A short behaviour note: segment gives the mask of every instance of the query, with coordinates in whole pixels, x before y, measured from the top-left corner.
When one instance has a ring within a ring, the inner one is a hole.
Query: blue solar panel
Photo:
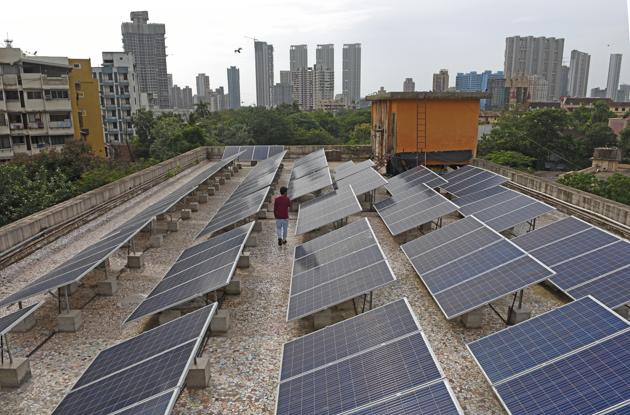
[[[3,335],[8,332],[14,327],[31,314],[39,308],[40,304],[36,303],[31,305],[13,312],[0,318],[0,335]]]
[[[461,207],[459,210],[462,215],[468,216],[492,207],[512,199],[519,197],[519,193],[509,189],[505,189],[505,190],[489,196],[473,200],[465,198],[455,199],[454,203]],[[470,195],[470,197],[474,196],[475,194]]]
[[[504,187],[500,186],[496,186],[482,190],[460,197],[456,197],[452,200],[459,206],[465,206],[472,203],[477,202],[481,200],[493,197],[505,192],[511,192],[510,190]]]
[[[132,406],[116,414],[117,415],[164,415],[170,413],[172,404],[173,405],[179,391],[177,388],[175,390]]]
[[[487,221],[486,225],[499,232],[507,230],[519,224],[527,222],[536,218],[544,214],[555,210],[556,209],[539,201],[534,201],[520,208],[505,212],[506,211],[501,211],[499,216]]]
[[[516,238],[512,241],[525,250],[529,252],[555,242],[559,240],[575,234],[581,231],[591,228],[591,225],[574,217],[567,217],[546,226],[527,233]]]
[[[493,175],[483,180],[464,188],[460,189],[456,193],[459,197],[463,197],[469,195],[474,194],[478,192],[496,187],[506,182],[507,178],[500,176]]]
[[[404,172],[389,179],[389,183],[384,187],[392,194],[398,194],[409,190],[415,188],[419,185],[426,183],[430,187],[437,187],[446,184],[447,181],[425,166],[420,165]]]
[[[630,296],[630,264],[624,268],[594,279],[573,289],[566,291],[570,296],[577,299],[587,295],[592,295],[611,309],[617,308],[627,303]]]
[[[435,231],[416,239],[401,245],[402,249],[406,254],[410,258],[431,250],[436,249],[454,239],[459,238],[475,230],[483,227],[483,224],[473,217],[468,217],[451,223],[439,229],[439,231]]]
[[[630,325],[588,296],[579,300],[468,344],[470,351],[493,384],[537,366],[541,364],[609,336],[630,326]]]
[[[311,254],[317,251],[342,242],[356,235],[367,231],[371,231],[367,218],[362,218],[362,219],[351,222],[341,228],[306,242],[296,247],[295,252],[295,258],[297,259]]]
[[[630,399],[630,332],[627,331],[612,338],[505,382],[495,387],[505,405],[513,414],[544,414],[548,415],[581,414],[594,414]]]

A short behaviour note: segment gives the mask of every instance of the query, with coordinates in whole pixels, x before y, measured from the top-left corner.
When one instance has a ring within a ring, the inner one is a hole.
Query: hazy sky
[[[25,5],[19,2],[4,2],[0,16],[0,35],[8,33],[15,46],[40,55],[57,55],[73,57],[91,57],[93,66],[101,65],[101,51],[122,50],[120,23],[128,20],[131,10],[149,10],[150,21],[166,24],[168,69],[177,84],[194,86],[196,73],[204,72],[210,76],[211,87],[227,86],[226,67],[233,65],[240,67],[242,100],[247,104],[255,103],[255,85],[253,41],[244,36],[255,37],[273,44],[276,82],[280,69],[288,69],[290,44],[309,44],[309,65],[315,62],[315,48],[318,43],[335,43],[336,93],[341,93],[341,51],[343,43],[362,42],[362,95],[374,92],[381,86],[388,90],[402,90],[403,78],[412,77],[418,90],[431,89],[432,74],[442,68],[448,68],[453,86],[456,72],[502,70],[503,64],[505,37],[513,35],[555,36],[565,38],[564,61],[568,66],[571,49],[576,49],[592,54],[588,88],[605,87],[610,53],[623,53],[621,82],[630,83],[630,45],[627,0],[434,0],[302,0],[156,1],[128,1],[110,0],[104,3],[69,0],[58,2],[36,0]],[[242,55],[232,52],[236,47],[243,47]]]

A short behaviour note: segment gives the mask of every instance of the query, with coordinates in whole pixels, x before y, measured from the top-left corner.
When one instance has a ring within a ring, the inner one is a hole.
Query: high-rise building
[[[507,80],[525,79],[533,75],[537,75],[543,77],[548,83],[548,95],[544,101],[557,101],[560,97],[561,87],[562,59],[564,43],[564,39],[557,39],[553,37],[538,37],[528,36],[526,37],[516,36],[506,38],[505,60],[504,69],[505,76]]]
[[[273,46],[262,41],[254,41],[255,57],[256,89],[257,106],[271,107],[272,103],[272,88],[274,84],[273,50]]]
[[[221,85],[221,87],[217,88],[213,91],[210,92],[209,103],[209,108],[210,112],[217,112],[222,111],[226,109],[226,101],[225,96],[224,89]]]
[[[287,70],[280,70],[280,82],[275,84],[273,88],[272,95],[272,102],[274,107],[285,104],[289,104],[289,105],[293,103],[292,93],[291,78],[291,72]]]
[[[352,44],[343,44],[342,61],[342,90],[345,100],[346,106],[353,106],[357,105],[361,98],[361,43],[356,43]]]
[[[544,102],[548,99],[549,93],[549,83],[544,77],[537,75],[530,75],[528,78],[528,84],[529,102]]]
[[[586,53],[576,50],[572,50],[571,54],[568,81],[568,96],[573,97],[586,97],[590,64],[590,55]]]
[[[71,100],[72,110],[72,122],[74,129],[75,138],[86,142],[92,149],[94,154],[100,157],[106,157],[107,153],[105,149],[105,144],[99,93],[99,81],[93,77],[91,63],[90,59],[74,59],[70,58],[68,61],[72,68],[69,75],[69,95]]]
[[[204,73],[199,73],[196,77],[196,93],[199,98],[201,102],[208,102],[202,98],[208,98],[210,91],[210,81],[209,77]]]
[[[316,110],[324,109],[325,105],[329,102],[334,100],[334,70],[329,68],[321,67],[316,64],[313,69],[313,108]]]
[[[131,22],[122,23],[123,48],[125,52],[130,52],[134,54],[140,91],[146,93],[151,107],[169,108],[169,102],[165,39],[165,24],[148,23],[148,11],[135,11],[130,14]]]
[[[485,110],[501,110],[507,105],[508,101],[508,95],[507,95],[505,79],[504,77],[500,78],[493,78],[488,80],[487,91],[493,96],[488,100],[486,101]]]
[[[234,66],[230,66],[227,70],[228,88],[228,95],[229,93],[227,109],[236,109],[240,108],[241,99],[240,94],[240,73],[239,68]]]
[[[174,107],[172,92],[173,84],[173,75],[171,74],[167,74],[168,85],[169,97],[169,107],[172,108]]]
[[[403,87],[403,92],[414,92],[415,90],[415,83],[412,78],[407,78],[404,80]]]
[[[488,91],[490,79],[498,79],[505,80],[504,75],[502,71],[498,71],[495,73],[489,70],[485,71],[481,73],[474,71],[466,73],[458,73],[456,76],[456,83],[455,87],[456,91],[477,92],[484,92]],[[480,109],[485,110],[487,105],[491,105],[488,99],[480,99]]]
[[[449,84],[449,75],[447,69],[442,69],[437,73],[433,74],[433,89],[432,87],[433,92],[444,92],[448,90]]]
[[[307,45],[304,44],[300,45],[290,45],[290,71],[294,71],[300,69],[308,67],[308,54]]]
[[[289,84],[289,86],[291,82],[291,78],[290,71],[286,70],[280,70],[279,75],[280,73],[280,83],[283,84]]]
[[[610,98],[615,100],[618,89],[620,79],[620,75],[622,58],[622,54],[611,54],[610,56],[607,82],[606,91],[606,97]]]
[[[113,145],[130,143],[135,131],[132,122],[132,117],[135,112],[142,107],[136,71],[135,59],[133,53],[117,52],[102,52],[103,65],[92,69],[92,76],[98,80],[105,142],[108,147],[109,156],[115,156],[111,150]]]
[[[561,67],[560,82],[560,97],[564,97],[568,96],[568,79],[570,70],[569,66],[562,65]]]
[[[177,109],[181,109],[184,108],[182,90],[177,84],[174,84],[172,88],[173,104],[173,108]]]
[[[316,50],[316,65],[321,68],[331,70],[332,70],[334,74],[334,44],[318,44]]]
[[[606,89],[601,89],[603,88],[595,87],[597,88],[592,88],[590,93],[590,97],[595,98],[606,98]]]
[[[619,102],[629,102],[630,100],[630,85],[626,84],[621,84],[618,91],[616,101]]]
[[[300,68],[295,70],[291,71],[292,101],[297,103],[302,111],[309,111],[313,109],[313,98],[314,74],[313,68]]]
[[[193,95],[192,90],[189,86],[185,86],[181,91],[182,91],[182,107],[188,109],[193,108]]]

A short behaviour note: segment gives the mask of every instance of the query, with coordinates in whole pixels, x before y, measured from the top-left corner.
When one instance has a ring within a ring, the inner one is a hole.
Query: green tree
[[[139,158],[148,158],[150,154],[150,149],[155,139],[152,135],[152,131],[155,125],[156,120],[152,111],[139,110],[132,116],[132,120],[135,130],[135,136],[132,142],[134,154]]]
[[[630,162],[630,126],[622,130],[619,136],[619,147],[622,151],[624,160],[626,162]]]
[[[519,169],[525,169],[532,168],[536,159],[515,151],[495,151],[485,156],[484,158],[490,161],[495,163],[512,167]]]
[[[354,128],[351,133],[348,144],[358,145],[356,144],[370,144],[371,140],[371,125],[368,123],[362,123],[354,126]]]

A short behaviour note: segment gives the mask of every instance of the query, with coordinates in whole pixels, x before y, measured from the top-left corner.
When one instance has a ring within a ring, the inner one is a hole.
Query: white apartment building
[[[19,154],[33,155],[50,148],[62,148],[65,142],[73,138],[72,109],[69,93],[68,74],[71,68],[66,57],[50,57],[25,55],[19,48],[12,48],[8,43],[6,48],[0,48],[0,160],[8,160]]]
[[[318,110],[324,110],[324,103],[328,104],[330,102],[334,100],[334,70],[321,66],[316,64],[313,69],[313,109]]]

